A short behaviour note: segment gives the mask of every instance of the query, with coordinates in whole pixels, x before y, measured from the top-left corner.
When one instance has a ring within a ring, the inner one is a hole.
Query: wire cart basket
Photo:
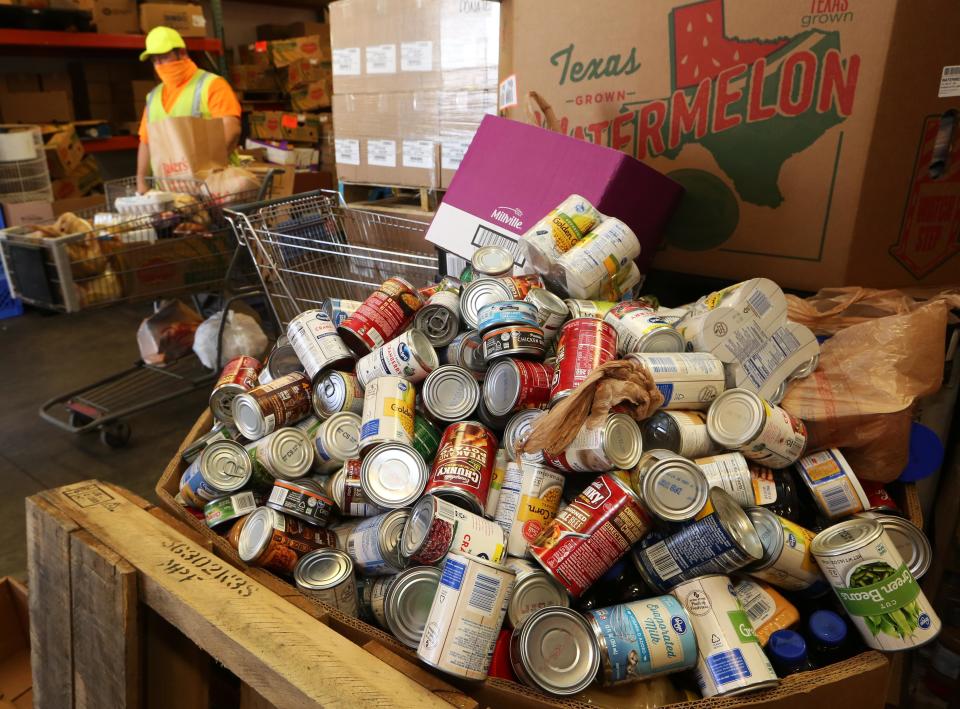
[[[400,275],[416,286],[436,278],[440,267],[437,249],[424,240],[428,222],[348,208],[343,204],[338,193],[324,191],[278,200],[245,212],[225,210],[239,240],[246,243],[277,321],[282,328],[304,310],[321,307],[326,299],[337,298],[362,301],[388,278]]]
[[[252,293],[259,285],[256,272],[225,218],[224,206],[242,214],[245,203],[255,204],[269,194],[273,176],[268,173],[258,190],[215,196],[198,180],[155,180],[152,187],[165,195],[176,195],[171,204],[163,195],[160,211],[121,214],[94,209],[75,216],[92,228],[61,236],[39,236],[27,226],[0,231],[0,251],[6,272],[17,294],[27,303],[68,313],[115,303],[203,293],[222,295]],[[78,434],[99,429],[103,442],[115,448],[127,444],[131,428],[120,419],[210,384],[219,372],[206,369],[193,352],[162,367],[140,361],[108,378],[50,399],[40,407],[40,417],[64,430]],[[135,194],[134,177],[105,185],[112,206]]]

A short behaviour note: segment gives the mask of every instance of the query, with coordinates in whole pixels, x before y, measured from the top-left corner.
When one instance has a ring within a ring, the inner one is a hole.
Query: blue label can
[[[523,325],[539,327],[538,310],[534,304],[519,300],[510,300],[492,302],[481,307],[478,312],[478,329],[481,334],[498,327],[513,325]]]
[[[697,642],[690,619],[681,604],[673,596],[666,595],[589,611],[586,616],[600,647],[602,673],[598,678],[602,685],[607,686],[646,679],[693,668],[697,660]]]

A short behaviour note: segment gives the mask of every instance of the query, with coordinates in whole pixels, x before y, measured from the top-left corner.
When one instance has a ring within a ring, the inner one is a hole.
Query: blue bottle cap
[[[943,462],[945,452],[944,447],[936,433],[928,427],[916,422],[912,422],[910,431],[908,463],[898,479],[902,482],[914,482],[929,476],[938,470]]]
[[[847,637],[847,625],[841,616],[831,610],[817,610],[811,614],[808,620],[808,628],[812,637],[823,644],[834,647],[842,644]]]
[[[766,649],[772,654],[771,659],[788,666],[799,666],[807,657],[806,643],[801,635],[791,630],[779,630],[770,635]]]
[[[600,581],[616,581],[621,574],[623,574],[626,568],[626,561],[622,559],[616,562],[601,578]]]

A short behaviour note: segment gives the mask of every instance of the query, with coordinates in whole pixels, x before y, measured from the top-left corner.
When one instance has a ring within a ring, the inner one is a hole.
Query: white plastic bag
[[[226,328],[224,328],[221,361],[217,364],[217,338],[222,315],[220,311],[207,319],[197,328],[194,340],[193,349],[205,367],[216,370],[235,357],[247,355],[259,358],[268,346],[268,339],[258,323],[252,316],[244,313],[231,311],[228,316]]]

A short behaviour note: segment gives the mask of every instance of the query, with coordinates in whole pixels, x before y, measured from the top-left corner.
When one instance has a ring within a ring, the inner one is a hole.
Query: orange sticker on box
[[[298,126],[298,120],[296,114],[283,114],[281,118],[281,127],[289,129],[296,129]]]
[[[268,50],[268,45],[267,41],[258,41],[254,43],[254,51],[260,53],[266,53]]]

